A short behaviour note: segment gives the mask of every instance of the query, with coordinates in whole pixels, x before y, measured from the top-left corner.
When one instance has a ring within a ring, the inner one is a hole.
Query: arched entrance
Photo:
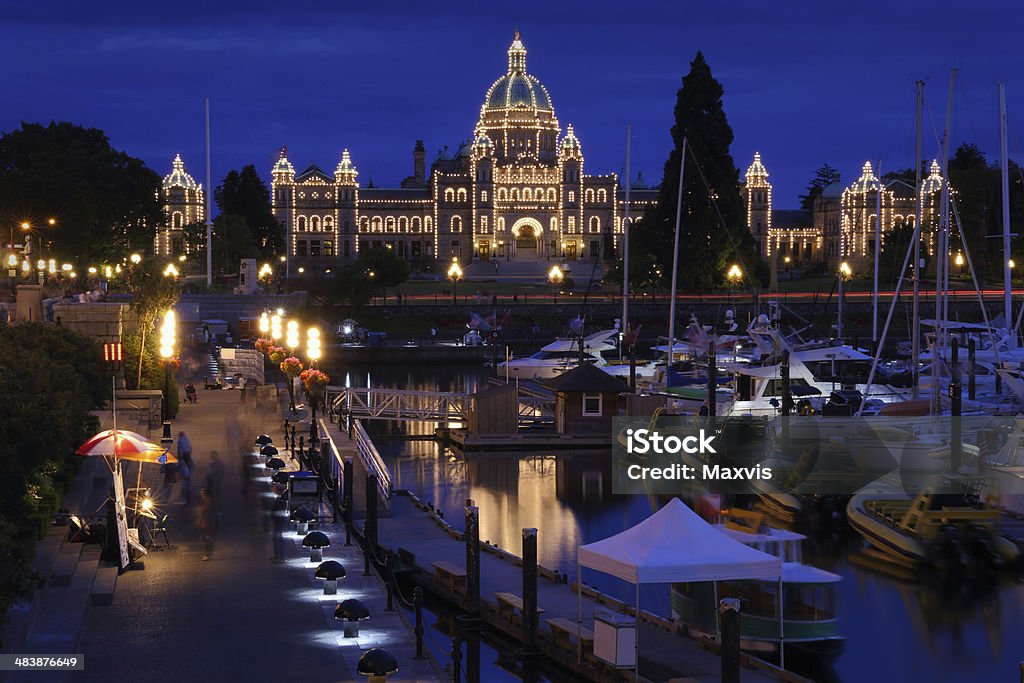
[[[532,258],[541,257],[543,248],[543,229],[539,222],[531,218],[522,218],[515,223],[511,230],[514,241],[514,254],[519,257]]]

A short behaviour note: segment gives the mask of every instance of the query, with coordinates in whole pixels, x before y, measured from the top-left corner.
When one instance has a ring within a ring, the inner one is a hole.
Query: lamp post
[[[558,289],[564,280],[564,273],[558,265],[554,265],[549,271],[548,276],[548,281],[553,287],[553,291],[554,303],[557,304]]]
[[[837,328],[837,333],[840,340],[843,336],[843,312],[845,288],[845,282],[852,278],[852,270],[848,262],[844,261],[840,263],[837,273],[839,281],[838,321]]]
[[[179,275],[179,272],[173,262],[169,262],[163,271],[163,276],[169,278],[175,279],[176,280]]]
[[[168,410],[169,396],[169,383],[170,367],[173,361],[176,331],[176,316],[173,309],[168,309],[164,316],[160,331],[160,347],[159,352],[165,371],[163,410],[163,419],[165,423],[169,420]]]
[[[310,431],[309,439],[311,444],[318,441],[318,437],[316,421],[317,409],[323,396],[317,383],[306,384],[306,390],[311,410]],[[306,332],[306,354],[309,359],[309,369],[316,370],[321,354],[320,330],[315,327],[309,327]]]
[[[965,261],[963,254],[959,252],[955,255],[954,261],[955,265],[959,267],[959,275],[962,277],[964,273],[964,269]]]
[[[738,264],[732,264],[728,270],[726,275],[729,285],[730,294],[729,299],[730,308],[733,304],[733,298],[735,290],[739,285],[743,278],[743,274],[742,270]]]
[[[454,257],[451,265],[447,272],[447,278],[451,281],[453,286],[452,291],[453,301],[453,305],[457,305],[457,282],[462,279],[463,272],[458,262],[458,256]]]

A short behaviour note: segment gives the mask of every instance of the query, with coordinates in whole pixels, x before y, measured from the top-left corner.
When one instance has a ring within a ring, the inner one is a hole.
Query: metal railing
[[[371,438],[366,432],[359,420],[351,420],[351,438],[355,447],[356,456],[367,473],[376,475],[377,480],[378,498],[386,509],[390,509],[390,499],[392,492],[392,481],[391,474]],[[336,472],[344,472],[344,459],[332,437],[327,423],[322,418],[319,422],[320,438],[329,444],[330,453],[337,464]]]
[[[468,414],[469,393],[449,392],[347,387],[328,387],[326,397],[335,413],[344,414],[363,419],[450,421],[466,421]]]

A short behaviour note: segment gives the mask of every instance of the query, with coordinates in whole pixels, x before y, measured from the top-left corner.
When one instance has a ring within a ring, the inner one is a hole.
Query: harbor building
[[[413,148],[413,173],[396,187],[383,188],[360,184],[356,155],[345,149],[331,174],[314,164],[297,173],[284,147],[272,171],[272,201],[274,214],[284,226],[289,259],[310,269],[356,258],[366,248],[388,248],[418,267],[428,268],[457,259],[461,262],[495,259],[525,261],[613,259],[619,255],[627,202],[617,173],[593,174],[586,172],[583,146],[572,125],[561,127],[548,89],[527,70],[527,50],[517,31],[507,51],[506,69],[486,91],[472,136],[452,154],[445,148],[427,169],[424,143],[417,140]],[[630,194],[629,222],[634,224],[657,199],[657,189],[638,188]]]

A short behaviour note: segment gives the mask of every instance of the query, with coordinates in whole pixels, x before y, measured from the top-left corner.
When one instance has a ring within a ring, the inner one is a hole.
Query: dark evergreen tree
[[[727,264],[738,261],[746,272],[764,276],[753,239],[746,227],[745,213],[739,190],[739,174],[729,150],[734,137],[722,106],[723,87],[713,76],[702,54],[698,52],[691,64],[691,70],[682,80],[675,107],[675,122],[671,130],[674,147],[665,164],[663,180],[657,204],[641,221],[637,239],[641,252],[654,254],[664,272],[669,274],[672,264],[672,249],[664,246],[672,243],[676,215],[682,142],[685,136],[689,147],[683,190],[683,209],[680,227],[680,263],[678,277],[680,291],[698,291],[710,289],[723,281]],[[692,162],[696,159],[700,169]]]
[[[833,183],[840,181],[840,172],[826,163],[817,169],[815,176],[810,182],[808,186],[805,194],[799,197],[802,210],[809,212],[813,212],[815,199],[820,196],[824,188]]]
[[[284,239],[283,228],[273,216],[270,198],[270,192],[253,165],[247,165],[240,171],[231,170],[215,192],[215,199],[221,213],[237,216],[242,218],[255,239],[260,255],[266,258],[284,252]]]

